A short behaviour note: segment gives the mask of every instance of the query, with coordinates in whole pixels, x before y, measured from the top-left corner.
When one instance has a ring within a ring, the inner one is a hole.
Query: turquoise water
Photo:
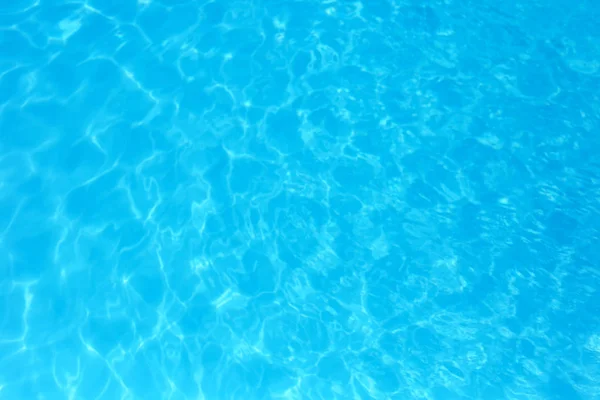
[[[373,0],[353,1],[33,0],[0,1],[0,399],[91,399],[252,400],[256,399],[561,400],[600,399],[600,3],[593,1],[453,1]]]

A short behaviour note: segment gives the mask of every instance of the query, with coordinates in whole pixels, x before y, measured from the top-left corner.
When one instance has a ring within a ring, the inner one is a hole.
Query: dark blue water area
[[[600,5],[592,1],[503,2],[489,1],[193,0],[20,0],[0,2],[0,399],[129,399],[212,400],[230,399],[600,400]]]

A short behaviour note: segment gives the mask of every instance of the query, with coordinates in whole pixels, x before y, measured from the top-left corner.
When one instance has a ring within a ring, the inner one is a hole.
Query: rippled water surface
[[[597,1],[389,0],[212,0],[1,0],[0,5],[0,399],[146,400],[367,399],[432,400],[600,400],[600,5]]]

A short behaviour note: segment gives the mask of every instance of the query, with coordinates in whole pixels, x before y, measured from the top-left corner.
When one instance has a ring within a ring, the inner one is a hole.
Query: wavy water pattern
[[[596,1],[316,0],[6,0],[0,2],[0,399],[146,400],[365,399],[464,400],[468,399],[553,400],[600,399],[600,6]]]

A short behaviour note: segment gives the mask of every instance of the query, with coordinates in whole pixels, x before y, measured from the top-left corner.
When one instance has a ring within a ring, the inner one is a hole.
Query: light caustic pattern
[[[600,23],[600,7],[596,1],[445,1],[387,0],[349,1],[35,0],[0,1],[0,399],[209,399],[440,399],[600,399]]]

